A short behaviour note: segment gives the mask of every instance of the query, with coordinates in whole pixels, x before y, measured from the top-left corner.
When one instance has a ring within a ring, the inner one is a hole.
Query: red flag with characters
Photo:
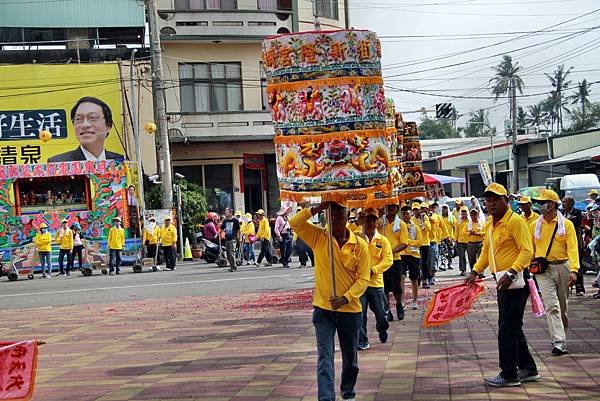
[[[449,322],[468,313],[477,297],[485,291],[483,281],[479,280],[470,285],[464,284],[460,284],[441,289],[435,293],[429,304],[427,311],[424,317],[424,327],[429,327],[438,326]]]
[[[0,342],[0,401],[29,401],[32,397],[34,389],[37,364],[38,348],[38,343],[36,339],[15,343],[6,343]]]

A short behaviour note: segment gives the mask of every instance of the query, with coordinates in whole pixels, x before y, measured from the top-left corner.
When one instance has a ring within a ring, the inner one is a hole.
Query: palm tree
[[[526,124],[526,114],[523,108],[524,107],[519,106],[518,108],[517,117],[517,127],[520,129],[525,128]]]
[[[581,122],[585,127],[586,114],[586,110],[591,104],[590,99],[589,101],[591,83],[588,83],[586,79],[581,80],[583,81],[578,82],[577,88],[574,94],[568,97],[572,105],[577,104],[581,104]]]
[[[557,115],[558,105],[558,98],[556,92],[552,91],[549,95],[545,100],[541,102],[541,107],[545,114],[545,122],[550,124],[551,128],[551,133],[554,134],[554,126],[558,119],[558,113]]]
[[[526,121],[527,125],[539,128],[540,125],[544,125],[546,117],[546,113],[543,107],[543,102],[533,105],[528,106],[528,109],[526,117]]]
[[[489,116],[489,112],[484,109],[478,109],[475,111],[470,113],[469,124],[468,129],[467,136],[485,136],[490,130]]]
[[[561,133],[563,130],[563,109],[566,109],[566,105],[565,101],[563,97],[563,92],[568,88],[572,81],[567,80],[567,76],[573,68],[572,66],[565,71],[564,63],[556,67],[556,69],[552,75],[545,73],[545,74],[550,80],[556,94],[556,102],[555,106],[558,107],[556,111],[558,119],[558,126]]]

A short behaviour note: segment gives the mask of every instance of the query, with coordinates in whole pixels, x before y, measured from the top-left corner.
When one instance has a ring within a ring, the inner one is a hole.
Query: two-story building
[[[314,29],[314,15],[318,15],[322,30],[344,28],[348,27],[347,0],[157,0],[163,57],[163,72],[167,90],[168,129],[174,171],[184,175],[187,180],[200,184],[206,191],[210,208],[220,211],[227,207],[253,212],[261,208],[273,213],[279,209],[279,196],[275,165],[275,158],[269,101],[266,96],[266,81],[261,66],[261,42],[267,36]]]

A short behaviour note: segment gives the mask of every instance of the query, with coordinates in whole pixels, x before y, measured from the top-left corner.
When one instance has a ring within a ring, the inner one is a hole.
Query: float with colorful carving
[[[105,274],[108,232],[115,217],[121,217],[126,235],[123,264],[136,266],[140,258],[141,240],[137,238],[132,226],[127,198],[127,187],[137,185],[137,176],[136,163],[114,160],[78,161],[41,164],[26,164],[0,165],[0,212],[3,217],[0,221],[0,251],[4,253],[4,273],[12,280],[17,280],[19,271],[32,272],[40,271],[39,258],[33,240],[41,223],[47,224],[53,238],[63,219],[68,220],[68,226],[79,225],[84,238],[84,275],[92,274],[92,268],[101,267]],[[52,257],[53,271],[58,268],[57,257],[59,252],[57,245],[53,244]],[[78,267],[77,258],[73,264]]]

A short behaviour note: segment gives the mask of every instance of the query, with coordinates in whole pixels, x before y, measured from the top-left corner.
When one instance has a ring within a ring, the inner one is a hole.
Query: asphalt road
[[[270,290],[281,290],[312,287],[314,283],[314,274],[312,268],[299,269],[297,263],[292,263],[290,268],[284,269],[280,267],[263,267],[243,266],[238,268],[237,272],[228,272],[226,268],[219,268],[201,261],[179,263],[176,271],[164,271],[154,272],[147,270],[137,274],[132,272],[131,267],[124,267],[120,276],[107,276],[98,272],[88,278],[77,272],[72,273],[70,277],[54,277],[50,279],[40,279],[38,274],[34,280],[23,278],[15,282],[9,282],[6,276],[0,278],[0,310],[70,305],[151,299],[164,299],[182,296],[221,295],[234,294],[245,292],[262,292]]]

